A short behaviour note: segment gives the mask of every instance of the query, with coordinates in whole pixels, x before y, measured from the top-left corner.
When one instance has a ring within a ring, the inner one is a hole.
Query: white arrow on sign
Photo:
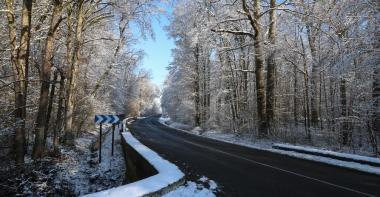
[[[111,117],[110,116],[106,116],[106,118],[105,122],[107,123],[111,123]]]
[[[96,115],[95,118],[95,123],[98,124],[103,123],[104,119],[105,118],[101,115]]]

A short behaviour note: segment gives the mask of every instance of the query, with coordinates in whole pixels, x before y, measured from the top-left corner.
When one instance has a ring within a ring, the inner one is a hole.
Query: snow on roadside
[[[73,148],[62,147],[61,152],[63,160],[55,165],[58,167],[58,174],[55,180],[56,188],[58,191],[62,189],[63,195],[67,195],[68,190],[74,193],[71,195],[78,195],[89,192],[89,189],[87,185],[89,185],[89,180],[87,177],[91,174],[91,170],[87,170],[88,166],[87,162],[90,158],[91,154],[89,150],[92,143],[95,137],[91,135],[85,134],[86,137],[82,137],[75,140],[75,147]]]
[[[114,180],[118,180],[118,181],[121,185],[123,180],[124,180],[125,164],[121,142],[121,137],[120,132],[118,127],[116,125],[114,136],[114,153],[113,157],[111,154],[112,150],[112,132],[109,133],[102,144],[102,161],[99,165],[96,171],[100,174],[107,174],[109,179]]]
[[[338,157],[350,159],[358,161],[363,161],[380,165],[380,158],[369,157],[358,155],[351,154],[345,153],[341,153],[327,150],[312,148],[314,147],[304,146],[297,146],[286,144],[279,144],[275,143],[274,146],[291,149],[295,150],[306,151],[312,153],[316,153],[325,155],[329,155]]]
[[[221,141],[233,144],[241,145],[243,146],[260,150],[263,150],[279,154],[281,154],[297,158],[313,161],[324,163],[337,166],[369,173],[373,174],[380,175],[380,168],[354,162],[343,161],[330,158],[312,155],[308,154],[298,153],[297,152],[274,149],[272,147],[274,143],[268,140],[261,140],[245,139],[235,135],[221,132],[217,131],[211,131],[203,132],[201,135],[196,132],[180,129],[172,126],[173,122],[168,118],[160,118],[159,122],[170,127],[192,134]]]
[[[163,196],[164,197],[196,197],[216,197],[215,193],[217,190],[217,185],[213,180],[209,180],[207,177],[203,176],[197,181],[198,183],[191,181],[187,181],[185,185],[181,186],[175,190],[170,192]]]
[[[299,153],[291,151],[287,151],[272,149],[263,149],[271,152],[285,155],[293,157],[307,160],[311,161],[315,161],[332,165],[360,171],[378,175],[380,175],[380,168],[354,162],[343,161],[329,158],[307,154]]]
[[[236,134],[231,133],[227,133],[219,131],[211,130],[202,133],[202,134],[198,131],[201,130],[197,127],[193,129],[183,129],[175,126],[182,123],[175,124],[170,118],[162,118],[162,117],[158,119],[160,123],[175,129],[192,134],[199,135],[197,136],[209,138],[217,140],[234,144],[242,145],[247,147],[256,148],[262,149],[271,148],[274,143],[272,141],[268,140],[257,140],[250,138],[244,138],[234,135]],[[187,125],[187,127],[191,127],[189,126]]]
[[[168,124],[166,123],[172,120],[168,117],[163,117],[162,115],[159,119],[159,122],[163,124]]]
[[[192,129],[192,127],[188,125],[176,122],[173,122],[170,118],[166,117],[160,117],[159,120],[160,123],[170,126],[170,127],[178,129],[187,131]]]
[[[272,148],[273,142],[267,141],[266,140],[260,141],[254,141],[247,139],[242,139],[237,136],[215,132],[207,132],[200,136],[231,143],[244,146],[256,149],[268,151],[293,157],[307,160],[314,161],[351,169],[369,173],[380,175],[380,168],[354,162],[343,161],[335,159],[307,154],[291,151],[287,151],[275,149]]]
[[[114,157],[111,156],[111,144],[112,136],[110,131],[105,137],[102,147],[102,162],[98,165],[98,151],[91,152],[91,148],[99,136],[87,133],[75,140],[75,146],[72,148],[68,148],[62,147],[62,160],[55,165],[59,168],[57,176],[54,181],[57,190],[62,190],[61,196],[73,195],[77,196],[110,188],[116,186],[120,185],[124,182],[125,166],[122,148],[120,142],[120,134],[115,130],[115,142]],[[67,193],[70,189],[71,193]]]
[[[179,170],[177,166],[162,158],[156,153],[138,141],[131,133],[127,132],[123,132],[122,135],[126,142],[152,165],[158,172],[157,174],[135,182],[106,190],[100,192],[87,195],[89,197],[100,197],[111,196],[116,197],[129,195],[127,196],[131,197],[143,196],[160,190],[181,180],[185,175]]]

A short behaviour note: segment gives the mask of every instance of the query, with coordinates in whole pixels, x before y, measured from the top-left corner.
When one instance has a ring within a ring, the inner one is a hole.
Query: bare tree
[[[17,29],[15,17],[14,4],[14,0],[7,0],[6,3],[8,11],[7,12],[8,25],[9,33],[9,37],[11,49],[11,60],[13,71],[14,78],[15,102],[15,143],[16,163],[20,164],[24,162],[25,148],[25,132],[26,110],[26,102],[27,96],[29,56],[30,40],[31,20],[32,4],[32,0],[23,0],[22,9],[22,13],[20,29],[20,43],[17,47]]]
[[[51,81],[51,72],[53,59],[54,49],[55,35],[61,21],[61,12],[63,8],[62,5],[62,0],[53,0],[53,11],[47,36],[45,43],[45,48],[43,54],[43,62],[41,70],[41,87],[39,101],[39,105],[36,122],[35,133],[35,142],[33,152],[33,158],[39,158],[43,157],[45,150],[46,136],[47,136],[45,127],[48,127],[48,115],[51,115],[47,113],[48,109],[49,97],[49,89]],[[54,79],[52,83],[56,83]],[[54,84],[51,90],[53,91]]]
[[[274,117],[275,111],[274,113],[275,91],[275,80],[276,58],[276,53],[275,49],[276,39],[276,1],[274,0],[270,0],[269,15],[269,29],[268,38],[270,45],[271,48],[267,59],[267,76],[266,89],[266,106],[267,120],[270,128],[272,128]]]

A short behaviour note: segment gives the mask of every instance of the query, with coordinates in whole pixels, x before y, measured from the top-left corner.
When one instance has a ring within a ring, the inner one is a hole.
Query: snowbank
[[[117,187],[107,190],[87,195],[89,197],[103,197],[107,196],[118,197],[126,196],[131,197],[136,197],[145,195],[157,192],[169,186],[177,183],[183,180],[184,174],[179,170],[177,166],[162,158],[156,153],[147,147],[142,144],[126,130],[127,131],[122,133],[122,136],[127,143],[132,147],[144,158],[158,171],[158,174],[129,184]]]
[[[331,165],[345,168],[362,172],[370,173],[371,174],[380,175],[380,168],[367,165],[354,162],[343,161],[325,157],[312,155],[308,154],[294,152],[292,151],[288,151],[272,149],[262,149],[274,153],[281,154],[301,159],[312,161],[319,162]]]
[[[193,130],[192,129],[192,127],[188,125],[182,123],[174,122],[169,118],[167,117],[160,117],[159,120],[160,123],[176,129],[187,131]]]
[[[163,196],[164,197],[213,197],[217,196],[214,193],[218,191],[218,186],[215,182],[215,181],[211,180],[204,176],[200,177],[196,182],[191,181],[187,181],[186,185],[181,186],[175,190]]]
[[[380,167],[380,160],[379,158],[369,157],[351,154],[335,152],[333,151],[324,150],[312,148],[311,147],[297,146],[286,144],[275,144],[274,143],[273,148],[277,149],[293,151],[302,153],[311,154],[319,156],[323,156],[341,160],[346,161],[358,162],[359,163],[366,164],[378,167]]]

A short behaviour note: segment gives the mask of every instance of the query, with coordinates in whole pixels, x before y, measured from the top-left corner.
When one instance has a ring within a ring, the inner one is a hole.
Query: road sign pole
[[[115,155],[114,154],[114,138],[115,124],[112,124],[112,141],[111,156]]]
[[[99,163],[101,163],[101,154],[102,140],[102,123],[100,123],[100,127],[99,142]]]
[[[118,129],[120,129],[120,126],[121,126],[121,132],[123,131],[124,127],[123,128],[123,122],[122,122],[125,118],[125,116],[124,114],[121,114],[117,115],[95,115],[95,124],[100,124],[99,149],[99,163],[101,163],[101,155],[102,137],[102,124],[104,123],[108,123],[112,124],[112,148],[111,153],[113,157],[114,151],[114,138],[115,126],[118,125]],[[122,126],[120,123],[121,122]]]

